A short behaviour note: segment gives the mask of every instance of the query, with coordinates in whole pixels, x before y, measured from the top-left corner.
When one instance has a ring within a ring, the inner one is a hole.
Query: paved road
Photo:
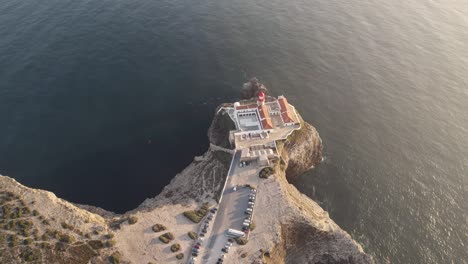
[[[248,200],[249,188],[239,186],[235,192],[232,188],[240,183],[240,177],[248,171],[251,170],[250,166],[246,168],[239,168],[240,155],[240,151],[237,151],[233,158],[230,174],[228,176],[225,189],[223,193],[223,197],[219,206],[218,212],[211,224],[212,228],[208,232],[206,236],[207,238],[202,249],[198,263],[216,263],[218,258],[224,253],[221,251],[227,241],[227,237],[225,235],[226,230],[230,228],[241,230],[242,226],[242,223],[246,216],[243,211],[247,208]]]

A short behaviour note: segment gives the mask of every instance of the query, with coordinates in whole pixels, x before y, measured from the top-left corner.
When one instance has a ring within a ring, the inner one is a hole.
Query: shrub
[[[31,238],[27,238],[23,240],[23,244],[25,245],[29,245],[32,244],[33,240]]]
[[[114,238],[114,234],[110,233],[106,235],[105,236],[106,239],[110,239]]]
[[[183,259],[184,255],[183,253],[180,253],[176,255],[176,258],[180,260],[181,259]]]
[[[9,240],[9,247],[14,247],[18,245],[18,241],[16,235],[10,235]]]
[[[68,224],[64,222],[61,222],[61,224],[62,228],[67,229],[68,229]]]
[[[152,226],[152,230],[155,232],[158,232],[163,231],[167,229],[164,225],[160,224],[154,224],[156,225]]]
[[[195,223],[199,223],[204,216],[208,213],[209,207],[209,203],[204,203],[201,207],[201,208],[197,210],[192,210],[186,211],[182,214],[185,216],[193,222]]]
[[[67,250],[67,244],[62,242],[58,242],[55,244],[55,248],[54,248],[55,250],[63,252]]]
[[[242,245],[243,245],[247,244],[248,240],[246,238],[242,237],[239,237],[235,239],[237,243],[237,244]]]
[[[16,207],[12,210],[14,211],[10,214],[10,218],[13,219],[19,218],[22,217],[22,213],[20,209],[21,208]]]
[[[36,210],[33,210],[32,212],[33,216],[38,216],[39,214],[40,213]]]
[[[188,235],[191,239],[196,240],[198,237],[199,236],[195,233],[196,232],[190,231],[189,230]]]
[[[45,218],[42,222],[43,225],[50,225],[49,221],[46,219]]]
[[[92,241],[88,241],[88,245],[92,247],[91,248],[95,249],[95,250],[104,248],[104,245],[102,241],[98,240],[90,240]]]
[[[38,261],[40,257],[40,254],[38,250],[34,251],[30,248],[27,248],[27,249],[23,251],[20,253],[20,257],[25,261],[27,262]]]
[[[174,239],[174,237],[172,233],[168,232],[164,234],[160,236],[159,237],[159,241],[160,239],[163,243],[167,244]]]
[[[65,234],[63,234],[59,236],[59,241],[62,242],[67,243],[69,244],[74,242],[75,240],[75,238],[73,236]]]
[[[180,244],[176,243],[172,245],[170,249],[171,249],[172,252],[176,252],[180,250],[181,247]]]
[[[107,241],[106,242],[106,247],[111,247],[115,246],[116,243],[115,240],[109,240]]]
[[[40,244],[39,242],[39,247],[43,249],[51,249],[51,245],[49,243],[45,242],[41,242]]]
[[[31,221],[27,220],[20,220],[17,222],[17,226],[18,226],[20,230],[28,230],[32,228],[33,224]]]
[[[135,216],[130,216],[128,219],[128,223],[131,225],[135,224],[136,222],[137,224],[138,218]]]
[[[273,174],[274,174],[274,169],[271,167],[266,167],[262,169],[259,173],[259,177],[262,178],[267,178]]]
[[[255,222],[251,222],[253,223],[250,223],[250,230],[254,231],[253,230],[256,228]]]
[[[41,237],[41,240],[44,241],[48,241],[49,239],[48,235],[44,233]]]
[[[109,256],[109,259],[110,263],[115,264],[119,264],[121,260],[121,254],[118,252],[113,252],[115,253],[111,253],[113,254]]]
[[[241,254],[241,258],[246,258],[247,257],[247,253],[245,252]]]

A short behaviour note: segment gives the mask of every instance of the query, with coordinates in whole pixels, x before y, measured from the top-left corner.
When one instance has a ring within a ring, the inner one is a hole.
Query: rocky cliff
[[[144,202],[137,208],[123,215],[118,215],[90,206],[75,205],[59,198],[50,192],[28,188],[8,177],[0,176],[0,199],[2,206],[0,228],[0,263],[17,263],[30,260],[39,263],[158,263],[186,263],[192,241],[188,232],[197,232],[199,226],[184,216],[184,212],[196,212],[204,204],[216,204],[223,186],[232,156],[227,135],[233,125],[226,113],[221,110],[216,113],[208,133],[211,146],[203,156],[195,157],[193,162],[173,179],[159,195]],[[259,194],[255,213],[262,216],[256,223],[256,229],[252,231],[248,245],[235,247],[235,263],[373,263],[373,259],[363,252],[362,248],[344,231],[337,226],[320,206],[288,183],[288,179],[296,178],[319,163],[322,157],[322,143],[315,128],[303,121],[302,129],[294,132],[287,140],[278,143],[278,150],[283,159],[277,163],[274,176],[261,181],[257,189]],[[169,232],[168,241],[159,237]],[[11,212],[22,211],[20,215]]]

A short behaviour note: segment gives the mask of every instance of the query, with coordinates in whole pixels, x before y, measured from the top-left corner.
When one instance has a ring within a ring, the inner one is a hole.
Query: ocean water
[[[26,185],[49,190],[73,202],[91,204],[118,212],[133,209],[146,198],[156,196],[173,176],[208,148],[206,132],[218,103],[237,100],[242,83],[251,76],[259,77],[274,95],[284,94],[319,131],[325,146],[325,159],[323,163],[294,182],[299,189],[321,204],[335,221],[355,238],[380,263],[468,263],[468,4],[463,1],[428,1],[424,0],[392,1],[375,0],[367,1],[284,1],[206,0],[202,1],[166,0],[66,0],[32,1],[4,0],[0,4],[0,174],[9,175]]]

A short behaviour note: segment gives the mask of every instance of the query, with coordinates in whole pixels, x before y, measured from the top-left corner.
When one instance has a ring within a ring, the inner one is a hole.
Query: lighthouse
[[[262,91],[261,90],[258,94],[258,98],[257,102],[259,106],[262,105],[264,105],[265,99],[265,93]]]

